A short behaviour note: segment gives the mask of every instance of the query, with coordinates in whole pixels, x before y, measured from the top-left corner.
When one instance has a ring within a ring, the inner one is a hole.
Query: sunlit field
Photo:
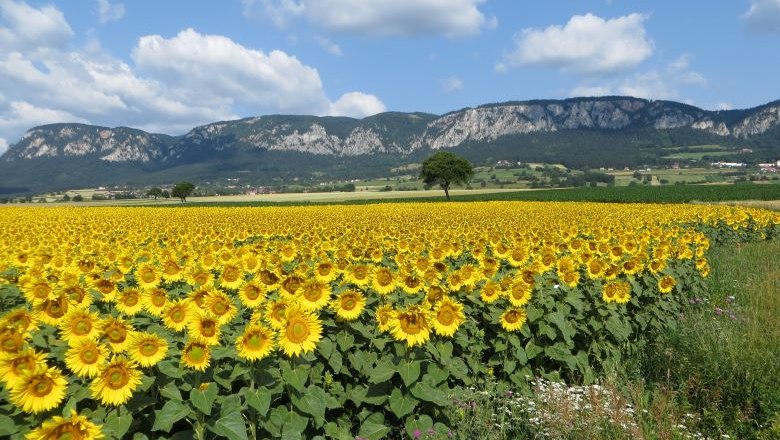
[[[456,434],[453,397],[483,383],[498,383],[530,396],[542,382],[594,385],[628,358],[642,354],[653,344],[652,335],[675,328],[693,299],[702,295],[712,270],[709,258],[711,245],[770,240],[780,232],[780,214],[765,210],[730,206],[517,202],[476,202],[439,204],[408,203],[346,206],[234,208],[70,207],[0,208],[0,436],[43,438],[70,433],[86,438],[137,436],[132,438],[370,438],[447,438]]]

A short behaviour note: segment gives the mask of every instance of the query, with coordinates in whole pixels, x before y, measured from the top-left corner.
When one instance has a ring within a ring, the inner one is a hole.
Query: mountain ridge
[[[6,185],[27,185],[33,176],[16,176],[12,168],[28,161],[61,158],[63,162],[108,169],[101,162],[126,170],[128,175],[161,171],[195,166],[200,169],[214,168],[219,171],[207,175],[225,174],[245,164],[256,171],[302,165],[313,170],[318,161],[343,169],[371,162],[401,163],[415,160],[426,152],[445,148],[457,150],[473,158],[556,158],[575,166],[598,165],[596,158],[609,165],[622,166],[649,159],[639,150],[648,146],[691,145],[697,143],[717,143],[735,147],[756,147],[773,155],[780,144],[780,99],[748,109],[728,110],[705,110],[685,103],[620,96],[533,100],[483,104],[438,115],[420,112],[385,112],[360,119],[347,117],[299,115],[269,115],[209,123],[195,127],[182,136],[172,136],[130,128],[61,123],[33,127],[0,158],[0,172],[11,177]],[[578,146],[590,152],[594,160],[587,159],[575,151]],[[105,176],[107,184],[115,181],[110,174]],[[293,164],[284,163],[294,156]],[[52,164],[48,169],[58,172]]]

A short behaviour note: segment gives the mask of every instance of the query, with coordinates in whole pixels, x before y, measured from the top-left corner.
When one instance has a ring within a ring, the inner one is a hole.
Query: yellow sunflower
[[[572,271],[570,272],[564,272],[559,275],[559,281],[563,284],[571,288],[575,288],[579,284],[580,278],[580,273],[577,271]]]
[[[507,331],[518,331],[522,328],[525,323],[527,319],[526,311],[522,308],[510,308],[502,313],[499,320],[502,327]]]
[[[208,312],[201,312],[194,315],[187,324],[188,334],[190,338],[202,341],[210,345],[217,345],[220,343],[221,333],[221,329],[219,320]]]
[[[442,286],[435,284],[429,286],[426,292],[426,301],[432,304],[436,303],[446,296],[446,292]]]
[[[141,295],[137,289],[130,288],[119,292],[116,296],[116,300],[115,305],[117,310],[125,316],[133,316],[139,313],[143,308],[143,303]]]
[[[284,327],[278,332],[278,345],[287,356],[295,356],[312,351],[316,348],[316,343],[322,338],[322,325],[315,315],[296,306],[290,306],[285,311]]]
[[[59,324],[61,339],[69,344],[83,340],[96,340],[101,336],[100,321],[98,315],[82,309],[72,309],[63,319]]]
[[[221,291],[217,290],[212,290],[207,296],[205,300],[205,307],[208,312],[218,320],[220,324],[227,324],[237,315],[238,311],[232,298]]]
[[[386,332],[391,330],[395,312],[393,308],[388,303],[379,307],[375,311],[375,318],[377,323],[377,327],[380,332]]]
[[[331,297],[331,289],[329,285],[323,282],[316,280],[306,281],[300,291],[298,302],[303,309],[310,311],[315,311],[326,307],[330,301]]]
[[[78,415],[75,410],[71,410],[70,416],[66,418],[61,416],[54,416],[50,419],[43,422],[41,426],[24,435],[26,440],[53,440],[57,439],[92,440],[99,440],[104,438],[104,434],[101,430],[101,425],[94,424],[85,416]]]
[[[374,270],[371,285],[375,291],[381,295],[386,295],[395,290],[396,286],[393,274],[388,268],[383,267],[379,267]]]
[[[142,302],[143,308],[151,314],[158,317],[162,317],[166,307],[169,301],[166,290],[159,288],[154,288],[146,291],[142,297]]]
[[[162,279],[168,282],[172,282],[180,280],[184,277],[184,270],[180,264],[172,258],[169,258],[161,262],[162,273],[161,274]]]
[[[344,275],[344,280],[349,282],[359,287],[363,287],[368,286],[371,282],[371,272],[369,266],[362,264],[351,264],[347,269]]]
[[[198,340],[191,340],[186,343],[181,356],[181,363],[188,368],[200,371],[205,371],[209,366],[211,358],[211,350],[209,345],[202,341]]]
[[[332,263],[326,261],[322,261],[318,263],[314,270],[315,279],[321,283],[329,283],[334,280],[338,276],[338,272]]]
[[[101,338],[107,341],[112,351],[116,353],[124,351],[129,343],[135,331],[131,323],[120,318],[112,317],[104,318],[101,329],[102,333]]]
[[[402,310],[396,311],[392,324],[391,332],[394,338],[399,341],[405,341],[409,347],[425,344],[430,337],[430,310],[428,305],[411,305]]]
[[[246,327],[242,335],[237,338],[235,343],[237,351],[239,357],[252,361],[256,361],[261,359],[268,355],[275,347],[275,336],[274,331],[260,324],[254,323],[249,323]]]
[[[24,348],[25,340],[30,338],[31,336],[29,332],[21,330],[20,328],[7,326],[9,327],[0,327],[0,355],[13,355],[19,353]]]
[[[83,378],[91,378],[95,377],[106,362],[110,351],[107,347],[92,340],[83,340],[76,342],[68,348],[65,354],[65,363],[68,369],[77,376]]]
[[[210,269],[205,268],[199,265],[196,265],[189,268],[186,274],[186,282],[191,285],[195,287],[201,288],[207,288],[213,286],[214,280],[214,276]]]
[[[261,306],[266,297],[266,289],[264,284],[256,278],[244,284],[240,289],[238,293],[239,300],[247,307],[251,309],[255,309]]]
[[[631,286],[628,282],[618,281],[616,282],[611,282],[604,285],[602,289],[602,298],[606,303],[615,302],[622,304],[627,302],[630,298]]]
[[[276,330],[282,330],[284,326],[285,313],[289,303],[281,299],[276,301],[270,301],[266,307],[266,312],[264,317],[271,327]]]
[[[446,297],[437,304],[433,310],[433,316],[432,323],[434,331],[441,336],[452,337],[459,327],[465,320],[465,316],[463,312],[463,305]]]
[[[482,288],[480,293],[480,297],[483,302],[487,304],[490,304],[494,302],[500,297],[501,293],[501,285],[489,279]]]
[[[163,312],[163,324],[168,328],[175,331],[181,331],[185,329],[190,318],[193,314],[193,310],[188,299],[179,299],[168,303]]]
[[[35,304],[33,308],[33,316],[39,321],[52,326],[56,326],[69,310],[71,307],[70,301],[66,295],[60,294]]]
[[[406,270],[401,274],[399,282],[402,289],[406,293],[411,295],[416,294],[423,290],[425,286],[424,279],[419,276],[415,271],[411,270]]]
[[[18,380],[10,390],[10,400],[13,404],[27,413],[38,413],[47,411],[57,407],[61,402],[65,396],[67,387],[67,381],[60,370],[55,367],[48,367],[45,365],[38,365],[35,370],[27,372],[23,377]]]
[[[109,406],[119,406],[129,401],[135,390],[141,382],[141,372],[137,367],[135,363],[122,356],[116,356],[101,368],[98,374],[93,380],[90,387],[92,398],[100,401],[104,405]]]
[[[285,278],[281,285],[282,289],[280,291],[284,298],[290,300],[294,299],[296,295],[304,284],[304,279],[300,276],[294,273]]]
[[[146,289],[157,287],[161,280],[160,272],[150,263],[148,262],[140,265],[135,272],[135,277],[136,281],[141,288]]]
[[[159,362],[164,359],[168,349],[168,342],[161,337],[155,334],[144,332],[138,332],[133,337],[127,350],[132,361],[143,367],[150,367],[155,365]]]
[[[528,303],[532,297],[533,285],[527,283],[518,277],[512,284],[509,290],[505,292],[505,293],[511,304],[515,307],[521,307]]]
[[[10,327],[18,329],[22,331],[33,331],[38,329],[38,324],[33,315],[27,308],[18,308],[6,313],[0,319],[0,327]]]
[[[332,306],[335,311],[338,318],[348,321],[354,320],[358,318],[364,309],[366,302],[366,298],[358,291],[350,289],[341,293],[333,301]]]
[[[658,284],[658,288],[661,293],[666,294],[670,293],[676,285],[676,280],[673,276],[669,275],[665,275],[659,279]]]
[[[46,355],[38,352],[31,348],[27,348],[14,355],[6,355],[0,356],[0,380],[11,388],[23,379],[25,375],[35,371],[39,365],[46,366]]]
[[[219,278],[219,285],[224,288],[231,289],[239,289],[244,282],[243,266],[236,260],[235,261],[223,265]]]

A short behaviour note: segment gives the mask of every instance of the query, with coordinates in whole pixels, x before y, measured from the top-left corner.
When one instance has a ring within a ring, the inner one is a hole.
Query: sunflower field
[[[719,206],[520,202],[248,208],[2,208],[0,219],[0,436],[23,439],[189,438],[367,438],[402,437],[415,432],[448,433],[446,411],[454,391],[489,377],[528,392],[533,378],[588,384],[623,358],[644,349],[652,332],[674,327],[689,299],[699,294],[710,269],[706,255],[711,244],[775,238],[780,230],[780,215],[768,211]]]

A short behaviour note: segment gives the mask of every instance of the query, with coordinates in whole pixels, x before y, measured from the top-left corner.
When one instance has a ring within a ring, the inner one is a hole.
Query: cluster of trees
[[[155,201],[159,196],[167,199],[171,197],[179,198],[181,202],[185,202],[187,197],[191,196],[196,186],[190,182],[183,181],[176,184],[170,192],[168,190],[164,190],[158,187],[153,187],[147,192],[147,196],[153,197]]]

